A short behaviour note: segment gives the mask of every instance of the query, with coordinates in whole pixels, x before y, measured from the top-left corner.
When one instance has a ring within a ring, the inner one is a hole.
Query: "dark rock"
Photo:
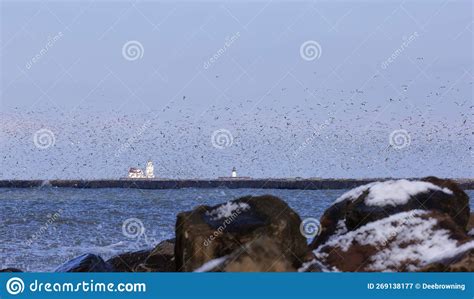
[[[264,236],[260,238],[248,243],[237,249],[229,255],[208,262],[197,270],[199,272],[294,272],[296,270],[284,256],[279,246],[268,237]]]
[[[361,271],[394,271],[398,272],[409,271],[418,271],[427,265],[433,263],[434,257],[447,258],[454,252],[469,250],[474,247],[474,242],[459,225],[457,225],[449,215],[435,211],[414,210],[407,212],[402,212],[361,226],[355,230],[337,233],[331,236],[327,242],[321,245],[314,251],[317,260],[324,264],[328,269],[346,272]]]
[[[442,259],[438,261],[432,263],[422,268],[419,272],[474,272],[474,249],[470,249],[455,255],[455,256]]]
[[[174,256],[175,239],[171,239],[160,242],[151,252],[142,263],[138,265],[135,269],[136,272],[174,272],[176,268]]]
[[[92,254],[84,254],[73,259],[59,266],[54,272],[113,272],[114,270],[112,266],[104,261],[100,256]]]
[[[107,263],[113,267],[115,272],[135,272],[135,268],[140,264],[144,262],[149,255],[152,250],[141,250],[134,252],[129,252],[115,256],[108,260],[107,259]]]
[[[467,226],[467,227],[466,231],[472,236],[474,236],[474,213],[471,213],[470,216]]]
[[[429,182],[438,186],[442,188],[447,188],[453,192],[453,197],[449,198],[447,202],[436,202],[436,199],[430,198],[422,204],[428,207],[427,209],[439,210],[451,216],[453,220],[463,228],[466,228],[470,218],[470,213],[469,196],[461,188],[458,183],[452,180],[448,179],[441,179],[433,176],[422,178],[422,181]]]
[[[0,272],[23,272],[22,270],[15,268],[3,268],[5,269],[0,269]]]
[[[284,202],[276,197],[267,195],[256,197],[243,197],[230,202],[212,207],[206,206],[201,206],[191,211],[180,213],[177,218],[176,227],[176,245],[175,250],[176,270],[181,271],[193,271],[208,261],[231,254],[234,250],[263,236],[270,238],[283,254],[283,258],[289,261],[293,268],[298,268],[308,251],[306,240],[301,234],[299,228],[301,221],[300,217]]]
[[[409,211],[417,209],[437,211],[443,212],[451,216],[456,223],[465,230],[469,219],[469,197],[454,181],[441,179],[434,177],[428,177],[419,181],[410,181],[404,180],[380,182],[372,183],[352,190],[341,197],[342,200],[334,204],[326,210],[321,219],[321,233],[313,241],[310,247],[314,249],[328,240],[329,237],[335,233],[338,227],[343,225],[348,231],[352,231],[366,224],[400,212]],[[419,182],[422,184],[430,183],[432,187],[414,194],[410,194],[406,202],[398,200],[399,192],[407,192],[405,188],[411,188],[410,184],[415,184]],[[370,196],[374,189],[382,189],[387,188],[386,199],[383,203],[374,204],[374,202],[370,202]]]
[[[320,229],[319,233],[310,244],[310,249],[316,249],[320,245],[327,241],[329,237],[335,233],[339,224],[345,226],[345,216],[348,209],[349,209],[352,202],[349,200],[345,200],[334,204],[327,209],[326,210],[320,220]]]

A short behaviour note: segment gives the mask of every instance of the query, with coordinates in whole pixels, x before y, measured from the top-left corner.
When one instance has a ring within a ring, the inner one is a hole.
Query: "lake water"
[[[215,205],[241,196],[271,194],[279,197],[286,201],[302,218],[311,217],[319,218],[327,207],[346,190],[284,190],[262,189],[188,189],[166,190],[114,189],[34,188],[26,189],[7,189],[0,189],[0,268],[15,267],[27,271],[51,271],[64,262],[83,253],[96,253],[106,259],[116,254],[128,251],[153,247],[157,242],[174,236],[174,226],[177,213],[189,210],[199,205]],[[143,228],[142,234],[133,234],[133,226]],[[474,189],[466,192],[473,198]],[[473,200],[469,202],[473,210]]]

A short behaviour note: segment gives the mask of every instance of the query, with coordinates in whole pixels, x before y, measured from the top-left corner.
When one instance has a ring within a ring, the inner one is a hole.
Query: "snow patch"
[[[463,244],[460,246],[451,251],[443,252],[443,253],[428,261],[428,263],[434,263],[440,261],[444,259],[448,259],[460,254],[469,250],[474,249],[474,240]]]
[[[404,179],[399,180],[391,180],[383,182],[375,182],[355,188],[345,193],[333,203],[338,203],[348,199],[355,200],[366,191],[369,192],[364,202],[369,206],[382,206],[391,205],[393,206],[406,204],[413,195],[430,191],[440,191],[452,195],[453,193],[449,188],[442,188],[429,182],[417,181],[411,181]]]
[[[403,179],[401,180],[392,180],[376,184],[370,187],[369,194],[365,200],[365,204],[371,206],[380,206],[391,205],[393,206],[406,204],[411,197],[417,194],[424,193],[430,191],[440,191],[452,195],[453,193],[449,188],[442,188],[429,182],[417,181],[411,181]]]
[[[336,226],[336,231],[333,233],[336,235],[340,235],[346,233],[348,231],[347,227],[345,223],[345,219],[341,219],[343,220],[339,220]]]
[[[358,198],[360,196],[368,189],[372,186],[381,182],[374,182],[354,188],[346,192],[337,199],[336,200],[334,203],[335,204],[343,201],[347,199],[351,199],[354,200]]]
[[[217,267],[223,263],[228,259],[228,256],[223,256],[225,257],[220,257],[209,261],[205,263],[200,267],[197,269],[193,271],[195,272],[208,272],[212,270],[216,267]]]
[[[212,217],[211,219],[214,220],[218,220],[232,216],[232,214],[238,211],[238,210],[243,211],[244,211],[251,208],[250,207],[247,203],[240,202],[242,203],[236,203],[230,201],[224,204],[223,204],[209,212],[206,212],[206,215]]]
[[[412,211],[399,213],[383,219],[369,223],[361,227],[356,230],[338,235],[334,235],[324,244],[314,251],[315,255],[323,258],[327,255],[319,250],[327,246],[338,247],[344,251],[348,250],[350,246],[354,244],[374,246],[380,250],[370,258],[368,265],[368,269],[374,271],[392,271],[397,269],[403,264],[407,265],[407,270],[411,271],[415,271],[434,260],[438,260],[447,256],[451,256],[474,247],[474,240],[458,247],[458,242],[450,238],[450,232],[447,230],[436,228],[437,220],[433,218],[423,219],[419,217],[430,212],[417,209]]]

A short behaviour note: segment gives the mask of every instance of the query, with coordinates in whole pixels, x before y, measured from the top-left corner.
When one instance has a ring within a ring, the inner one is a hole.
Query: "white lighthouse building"
[[[130,168],[128,173],[128,177],[130,178],[139,179],[145,179],[154,178],[154,167],[153,163],[150,159],[146,164],[145,171],[139,168],[133,167]]]
[[[231,173],[231,177],[234,178],[238,177],[237,176],[237,172],[235,167],[234,166]]]
[[[148,162],[147,160],[145,171],[146,178],[152,178],[156,177],[154,175],[154,168],[153,163],[150,159]]]

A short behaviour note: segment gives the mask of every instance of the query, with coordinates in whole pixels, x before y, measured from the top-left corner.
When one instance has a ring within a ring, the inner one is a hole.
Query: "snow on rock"
[[[364,192],[368,191],[368,195],[365,199],[365,204],[369,206],[381,206],[390,205],[394,206],[399,205],[406,204],[411,197],[417,194],[432,191],[441,191],[451,195],[454,193],[448,188],[442,188],[432,183],[421,181],[411,181],[404,179],[399,180],[391,180],[383,182],[373,182],[353,189],[345,193],[333,203],[338,203],[348,199],[353,201],[360,197]]]
[[[225,203],[211,211],[206,213],[206,215],[212,217],[212,220],[219,220],[225,218],[231,217],[233,213],[240,211],[244,211],[251,208],[250,207],[247,203],[242,203],[244,202],[237,203],[230,201],[226,203]]]
[[[195,272],[207,272],[211,271],[222,264],[226,261],[228,257],[226,256],[222,257],[220,257],[209,261],[204,264],[200,267],[197,269],[193,271]]]
[[[374,182],[354,188],[346,192],[337,199],[336,200],[334,203],[335,204],[343,201],[347,199],[355,200],[356,199],[362,195],[365,191],[376,184],[381,183],[379,182]]]
[[[450,195],[454,193],[449,189],[440,187],[428,182],[418,181],[411,181],[403,179],[401,180],[392,180],[376,184],[370,187],[369,194],[365,200],[365,204],[371,206],[381,206],[390,205],[394,206],[399,205],[406,204],[411,197],[417,194],[432,191],[441,191]]]
[[[337,199],[334,204],[327,208],[321,218],[321,232],[312,242],[310,246],[313,250],[325,243],[333,236],[337,236],[346,231],[353,231],[365,225],[399,213],[417,210],[436,211],[448,216],[465,232],[470,217],[469,202],[469,197],[459,186],[455,181],[433,177],[427,177],[419,180],[408,180],[404,179],[370,183],[350,190]]]
[[[316,249],[314,253],[318,259],[326,263],[327,268],[335,267],[342,271],[415,271],[427,264],[439,259],[474,248],[474,239],[460,244],[459,240],[452,239],[456,226],[448,216],[435,212],[420,210],[413,210],[408,212],[402,212],[367,224],[355,230],[332,235],[327,242]],[[439,221],[449,222],[453,230],[439,227]]]

